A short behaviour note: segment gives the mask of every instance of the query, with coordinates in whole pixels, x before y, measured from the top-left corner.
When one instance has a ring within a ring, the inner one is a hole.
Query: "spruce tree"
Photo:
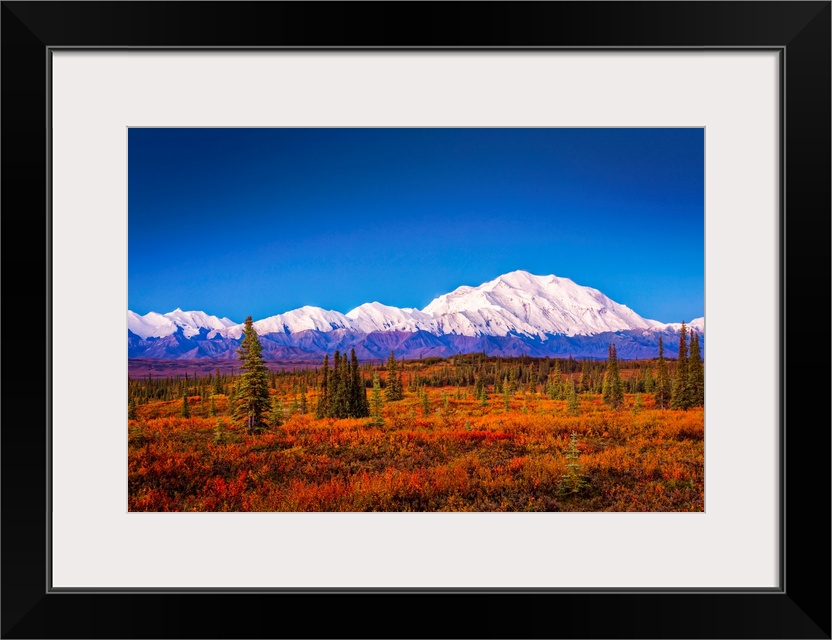
[[[421,409],[424,417],[428,417],[430,409],[428,393],[426,387],[422,386],[420,393]]]
[[[574,380],[570,375],[570,379],[567,396],[567,409],[570,413],[574,414],[578,414],[579,402],[579,398]]]
[[[339,417],[343,418],[350,417],[352,408],[352,389],[349,363],[346,351],[341,358],[340,367],[340,390],[341,396],[338,402],[339,410]]]
[[[587,485],[587,474],[583,473],[582,466],[579,461],[580,459],[580,451],[578,445],[577,433],[572,432],[570,438],[570,442],[565,454],[567,472],[561,476],[559,488],[562,493],[572,494],[577,493]]]
[[[578,390],[582,393],[587,393],[591,391],[591,377],[587,360],[584,359],[582,362],[581,373],[580,377]]]
[[[655,404],[657,408],[663,409],[668,407],[670,402],[670,382],[668,374],[666,362],[663,355],[663,343],[661,335],[658,340],[658,361],[655,388]]]
[[[328,416],[329,414],[328,376],[329,372],[329,361],[328,354],[325,354],[323,363],[319,394],[316,407],[316,418],[320,419]]]
[[[342,358],[339,350],[335,350],[333,357],[333,368],[330,377],[330,398],[328,414],[329,417],[340,418],[346,417],[347,397],[347,390],[345,386],[344,373],[344,362],[346,357]]]
[[[617,358],[616,345],[610,344],[608,350],[609,355],[608,357],[607,368],[603,382],[602,395],[603,401],[614,408],[618,408],[623,402],[624,397],[623,384],[621,380]]]
[[[237,352],[238,360],[242,361],[241,372],[236,388],[234,416],[245,423],[248,433],[254,433],[265,427],[266,417],[270,410],[269,381],[267,368],[262,353],[262,346],[252,323],[252,317],[248,316],[245,321],[242,342]]]
[[[350,406],[349,415],[352,417],[366,417],[370,415],[369,409],[369,405],[363,380],[360,373],[359,364],[354,349],[351,349],[349,370],[350,374]]]
[[[691,329],[690,332],[690,354],[688,362],[688,384],[687,388],[688,396],[688,406],[693,407],[704,406],[704,371],[701,353],[698,333]]]
[[[374,373],[373,382],[370,399],[370,405],[371,415],[373,419],[371,423],[380,425],[383,424],[382,411],[383,404],[379,377],[378,373]]]
[[[269,421],[273,427],[278,427],[283,424],[284,412],[283,402],[278,397],[274,397],[271,404],[271,408],[269,416]]]
[[[644,392],[649,393],[653,393],[655,390],[655,380],[652,371],[652,369],[648,366],[645,371],[644,376]]]
[[[387,365],[387,374],[385,395],[388,402],[391,402],[403,399],[403,388],[397,361],[396,362],[394,351],[391,350]]]
[[[548,394],[551,399],[558,400],[563,399],[562,388],[563,390],[563,382],[559,360],[555,360],[554,368],[552,372],[551,385],[548,390]]]
[[[474,389],[474,394],[476,399],[481,399],[485,391],[485,384],[483,378],[479,375],[478,375],[475,382]]]
[[[687,355],[687,331],[684,321],[680,329],[679,352],[671,393],[670,405],[672,409],[684,409],[688,408],[688,394],[687,390],[688,378]]]

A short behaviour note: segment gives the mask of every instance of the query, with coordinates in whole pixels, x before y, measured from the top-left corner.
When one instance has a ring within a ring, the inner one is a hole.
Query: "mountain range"
[[[648,358],[657,356],[658,338],[662,336],[667,357],[677,357],[680,323],[664,323],[644,318],[626,306],[615,302],[596,289],[579,285],[565,277],[534,275],[524,271],[513,271],[478,286],[462,286],[431,301],[424,309],[391,307],[377,302],[364,303],[345,314],[309,305],[253,322],[267,360],[320,361],[326,353],[354,348],[360,361],[386,359],[393,350],[398,358],[445,357],[462,353],[483,352],[490,355],[606,358],[609,343],[615,343],[619,359]],[[244,325],[203,312],[175,310],[164,314],[153,312],[141,315],[128,310],[128,357],[133,358],[178,359],[235,359]],[[704,317],[687,322],[704,339]]]

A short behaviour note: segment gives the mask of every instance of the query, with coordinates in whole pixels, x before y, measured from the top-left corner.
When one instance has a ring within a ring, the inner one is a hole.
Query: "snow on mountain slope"
[[[208,330],[221,331],[237,324],[227,318],[219,318],[207,314],[201,311],[183,311],[179,308],[163,315],[155,312],[150,312],[142,316],[128,310],[128,329],[145,340],[150,337],[158,338],[171,335],[176,332],[177,328],[181,328],[183,333],[187,337],[191,337],[200,333],[201,327]]]
[[[654,324],[654,329],[662,331],[671,331],[678,332],[681,328],[681,322],[669,323],[662,323],[654,321],[649,321]],[[689,329],[693,329],[697,331],[697,333],[704,334],[704,317],[698,317],[685,324]]]
[[[424,312],[442,320],[441,327],[444,332],[465,335],[506,335],[510,333],[543,337],[547,334],[578,335],[591,335],[603,332],[653,328],[652,324],[628,308],[613,301],[595,289],[578,285],[569,279],[553,276],[536,276],[524,271],[514,271],[476,287],[461,287],[451,293],[440,296],[425,307]]]
[[[476,287],[463,286],[430,302],[423,310],[392,307],[376,302],[362,304],[345,314],[312,306],[306,306],[253,322],[258,335],[282,334],[287,335],[308,331],[329,332],[337,330],[365,333],[397,331],[412,332],[424,331],[438,336],[501,337],[512,335],[545,340],[554,335],[573,336],[590,336],[606,332],[637,331],[645,332],[678,330],[680,323],[667,324],[643,318],[626,306],[615,302],[596,289],[579,285],[567,278],[534,275],[524,271],[513,271]],[[240,339],[244,325],[198,311],[176,310],[163,315],[152,312],[142,316],[128,310],[128,329],[143,339],[170,336],[179,329],[189,339],[205,329],[208,339],[221,338]],[[690,321],[690,325],[704,334],[704,317]]]
[[[253,323],[255,331],[260,335],[265,335],[271,333],[295,333],[308,330],[328,331],[341,328],[352,328],[349,319],[342,313],[335,311],[328,311],[318,307],[310,306],[306,306],[258,321]],[[228,332],[231,337],[239,337],[242,333],[243,325],[239,325]]]
[[[143,316],[132,311],[128,310],[128,329],[143,339],[150,337],[163,337],[173,334],[176,330],[176,325],[168,318],[161,314],[154,312],[150,312]]]
[[[219,318],[215,316],[211,316],[201,311],[183,311],[179,308],[164,315],[171,320],[178,326],[182,328],[185,336],[190,337],[199,333],[199,329],[203,328],[209,330],[222,331],[236,324],[227,318]]]
[[[377,302],[363,304],[348,312],[346,316],[352,323],[352,328],[368,333],[375,331],[408,331],[412,332],[420,330],[432,331],[434,318],[430,315],[416,309],[391,307]]]

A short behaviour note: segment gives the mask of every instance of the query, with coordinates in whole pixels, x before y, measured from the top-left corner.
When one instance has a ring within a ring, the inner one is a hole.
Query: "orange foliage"
[[[493,395],[484,407],[478,400],[457,400],[450,389],[430,389],[430,411],[424,416],[415,393],[384,407],[384,424],[373,424],[369,419],[315,419],[311,414],[293,415],[270,433],[251,436],[233,425],[227,416],[207,417],[207,413],[189,418],[178,417],[182,401],[149,403],[138,407],[138,420],[129,421],[129,510],[139,511],[702,511],[704,507],[704,409],[683,411],[657,410],[646,393],[640,411],[633,411],[634,396],[627,396],[624,409],[610,410],[598,396],[583,396],[576,415],[568,413],[566,403],[530,393],[524,412],[516,402],[507,412],[500,396]],[[565,494],[558,488],[567,469],[566,452],[572,432],[577,434],[580,463],[588,484],[578,492]],[[227,398],[220,396],[214,398],[219,413],[227,411]]]

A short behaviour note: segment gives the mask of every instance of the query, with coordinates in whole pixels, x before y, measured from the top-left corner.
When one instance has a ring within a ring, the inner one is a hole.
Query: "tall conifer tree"
[[[688,408],[688,394],[687,390],[688,378],[687,353],[687,331],[684,321],[680,330],[679,349],[679,353],[672,387],[670,405],[674,409],[684,409]]]
[[[391,402],[403,399],[403,389],[402,382],[399,371],[399,367],[395,357],[394,351],[391,350],[387,365],[387,374],[385,394],[387,402]]]
[[[574,379],[570,374],[567,395],[567,410],[571,413],[575,414],[578,412],[579,404],[579,398]]]
[[[690,331],[690,354],[688,362],[688,383],[687,387],[688,399],[688,407],[704,406],[704,372],[698,333],[691,328]]]
[[[329,416],[329,397],[328,393],[329,371],[329,358],[327,353],[324,357],[323,366],[322,368],[319,394],[317,402],[315,415],[318,419]]]
[[[341,358],[339,349],[333,353],[333,366],[330,378],[330,406],[329,408],[331,417],[341,417],[341,406],[344,400],[343,387]]]
[[[623,385],[620,374],[617,358],[617,353],[615,344],[609,344],[607,368],[603,381],[602,394],[603,401],[614,408],[618,408],[623,402],[624,396]]]
[[[252,317],[248,316],[245,321],[242,343],[237,351],[238,358],[242,363],[241,368],[242,372],[237,383],[234,416],[245,423],[249,433],[255,433],[264,427],[266,423],[266,418],[271,408],[269,389],[268,371],[262,353],[262,346],[252,323]]]
[[[369,416],[369,404],[363,380],[360,373],[359,364],[354,349],[351,349],[349,370],[350,378],[350,406],[349,415],[352,417],[365,417]]]
[[[656,381],[655,404],[657,408],[663,409],[668,407],[670,402],[670,382],[668,374],[666,362],[663,353],[663,343],[661,335],[658,340],[658,348],[659,350]]]

